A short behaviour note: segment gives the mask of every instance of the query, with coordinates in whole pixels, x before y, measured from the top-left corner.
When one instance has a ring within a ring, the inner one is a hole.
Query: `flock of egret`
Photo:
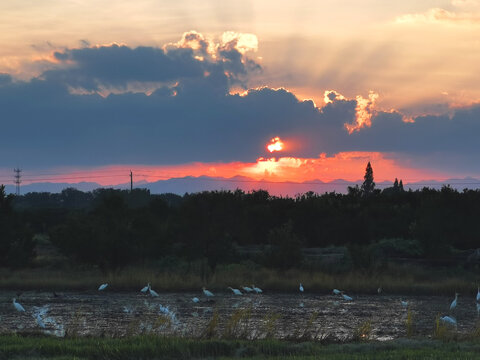
[[[442,322],[450,325],[457,326],[457,322],[456,318],[452,315],[447,315],[440,317],[440,321],[442,321]],[[451,303],[449,308],[450,312],[454,312],[457,307],[459,293],[455,293],[455,297],[453,301]],[[480,287],[477,288],[476,302],[477,316],[479,316],[480,314]]]
[[[243,286],[239,289],[230,287],[227,288],[236,296],[241,296],[245,294],[253,293],[260,294],[264,291],[252,284],[251,286]],[[439,320],[446,324],[457,326],[457,320],[453,315],[449,314],[439,318]],[[142,293],[149,294],[153,297],[159,297],[159,295],[151,286],[149,282],[148,284],[139,291]],[[46,311],[43,311],[33,315],[38,325],[42,328],[46,328],[42,314],[44,315]],[[333,289],[333,294],[341,296],[346,301],[353,301],[353,298],[347,295],[344,291],[337,289]],[[456,311],[459,293],[455,293],[455,298],[451,303],[449,309],[451,313]],[[480,287],[477,288],[476,303],[477,315],[480,316]],[[25,308],[13,298],[13,307],[19,312],[26,312]],[[203,294],[207,299],[215,296],[211,291],[203,287]],[[99,286],[98,291],[104,291],[108,287],[108,283],[104,283]],[[400,300],[403,307],[408,309],[409,301]],[[305,291],[304,286],[300,282],[299,286],[299,290],[302,295]],[[193,296],[192,301],[195,303],[199,303],[201,298]],[[168,313],[168,306],[162,310]],[[382,291],[379,287],[378,291],[379,295]],[[59,297],[55,292],[53,297]],[[303,308],[303,302],[299,305]]]
[[[345,294],[345,292],[337,289],[333,289],[333,294],[337,295],[341,295],[344,300],[347,301],[353,301],[353,298]]]

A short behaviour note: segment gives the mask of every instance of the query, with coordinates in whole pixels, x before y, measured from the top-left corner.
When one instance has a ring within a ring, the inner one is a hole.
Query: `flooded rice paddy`
[[[0,297],[0,333],[23,332],[41,332],[58,336],[122,336],[144,334],[156,334],[192,337],[207,336],[253,338],[275,337],[281,339],[315,339],[328,338],[341,341],[351,339],[361,326],[370,321],[372,339],[387,340],[406,336],[407,309],[400,301],[408,301],[408,308],[413,316],[414,334],[431,337],[437,316],[452,315],[458,320],[457,331],[468,334],[475,330],[477,319],[477,311],[474,297],[459,297],[457,309],[450,313],[449,306],[454,297],[428,296],[412,296],[406,297],[383,295],[351,295],[354,301],[345,301],[338,295],[270,293],[236,296],[230,292],[218,293],[211,299],[207,299],[200,291],[195,293],[160,293],[158,297],[137,293],[117,293],[108,291],[102,292],[76,293],[72,292],[61,293],[56,296],[50,292],[25,292],[19,295],[14,292],[1,292]],[[26,312],[18,312],[12,303],[15,296]],[[198,297],[200,302],[194,303],[192,297]]]

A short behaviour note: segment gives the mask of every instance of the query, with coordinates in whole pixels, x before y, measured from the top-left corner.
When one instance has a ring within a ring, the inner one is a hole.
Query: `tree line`
[[[53,245],[75,262],[95,265],[107,270],[118,269],[131,264],[144,264],[167,257],[179,258],[189,262],[204,258],[211,270],[221,263],[236,262],[246,256],[239,253],[238,248],[255,246],[262,250],[252,260],[263,265],[282,269],[301,265],[303,247],[347,246],[356,255],[376,244],[384,244],[384,255],[395,251],[407,256],[433,258],[446,256],[454,249],[470,249],[479,247],[480,223],[477,218],[480,211],[480,190],[468,190],[458,191],[448,186],[438,190],[427,188],[405,191],[401,181],[396,180],[393,186],[382,191],[375,189],[372,166],[368,163],[363,186],[349,187],[347,195],[334,192],[322,194],[310,192],[292,197],[276,197],[263,190],[251,191],[209,191],[180,196],[172,194],[155,195],[144,189],[124,190],[98,189],[88,193],[69,188],[58,194],[44,193],[31,193],[21,196],[6,196],[3,185],[0,190],[0,261],[7,266],[26,266],[34,255],[35,245],[32,239],[33,234],[47,234]]]

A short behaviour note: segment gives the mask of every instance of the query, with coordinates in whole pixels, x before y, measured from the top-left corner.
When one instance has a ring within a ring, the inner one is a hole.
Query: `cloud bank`
[[[375,92],[349,99],[334,90],[325,91],[325,105],[317,108],[312,101],[302,101],[286,89],[258,88],[239,94],[232,94],[232,87],[248,87],[249,80],[263,68],[251,56],[258,46],[255,36],[229,33],[217,44],[194,32],[189,32],[177,43],[160,48],[150,47],[132,48],[126,45],[91,46],[55,52],[51,68],[40,76],[29,81],[15,81],[7,74],[0,74],[0,149],[3,167],[95,166],[117,164],[175,164],[191,162],[216,162],[253,161],[261,156],[270,156],[265,144],[277,135],[287,144],[278,156],[317,158],[323,153],[330,155],[348,151],[383,152],[397,161],[414,166],[426,166],[436,169],[480,174],[480,144],[477,139],[480,128],[480,105],[457,109],[448,115],[420,116],[407,123],[400,112],[393,110],[383,111],[375,106],[378,96]],[[132,86],[139,89],[150,88],[150,91],[131,91]]]

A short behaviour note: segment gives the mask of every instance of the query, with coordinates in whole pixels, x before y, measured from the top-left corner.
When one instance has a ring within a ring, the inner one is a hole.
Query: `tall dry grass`
[[[158,291],[184,291],[197,290],[205,286],[213,290],[223,290],[229,286],[237,287],[254,284],[268,291],[297,292],[300,281],[308,292],[328,293],[334,288],[347,289],[352,293],[376,293],[380,285],[385,293],[395,294],[432,295],[449,294],[453,292],[469,293],[476,289],[476,274],[465,272],[448,276],[429,269],[406,267],[396,267],[382,273],[373,275],[354,271],[337,274],[332,274],[324,272],[293,269],[283,272],[266,268],[252,268],[247,265],[233,264],[220,266],[206,279],[196,270],[178,271],[158,270],[152,267],[130,267],[118,272],[105,274],[98,270],[70,269],[60,271],[46,268],[40,268],[16,270],[0,269],[0,289],[81,291],[97,289],[99,284],[107,282],[112,290],[123,291],[137,290],[149,282]]]

